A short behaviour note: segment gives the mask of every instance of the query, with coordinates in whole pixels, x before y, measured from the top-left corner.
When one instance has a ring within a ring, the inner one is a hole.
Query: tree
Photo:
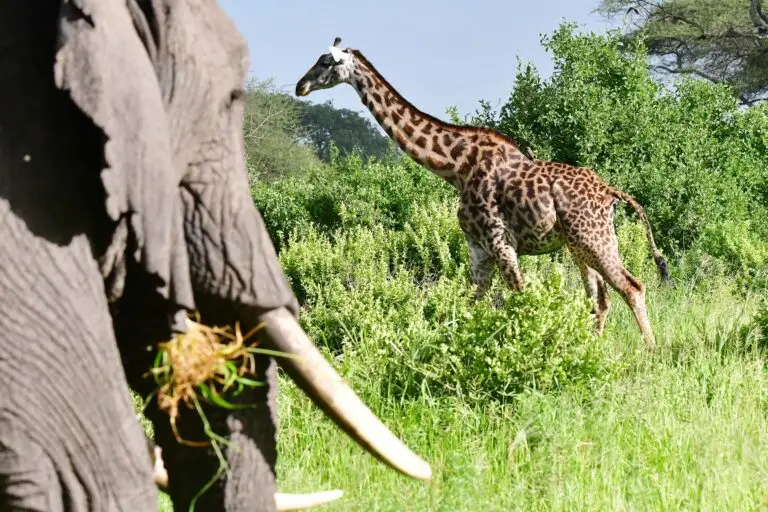
[[[261,81],[252,78],[246,86],[246,105],[244,119],[244,136],[247,162],[251,179],[269,180],[305,170],[322,161],[329,162],[331,158],[331,145],[335,145],[343,157],[358,149],[364,158],[373,156],[382,159],[398,153],[383,134],[368,120],[355,111],[334,108],[331,102],[315,104],[300,100],[277,89],[271,79]]]
[[[329,100],[322,104],[315,104],[301,101],[300,106],[300,120],[303,130],[303,137],[315,150],[318,156],[327,163],[330,159],[330,148],[332,143],[339,149],[339,153],[344,156],[358,149],[364,157],[374,156],[381,159],[388,155],[390,148],[389,139],[382,134],[369,120],[364,118],[357,112],[347,109],[336,109]]]
[[[246,105],[244,117],[244,138],[246,149],[246,161],[251,179],[268,180],[305,170],[318,161],[312,149],[297,143],[302,134],[301,113],[299,106],[293,98],[276,91],[271,80],[259,81],[251,79],[246,88]]]
[[[762,0],[601,0],[597,11],[610,17],[627,16],[630,22],[626,39],[640,38],[648,49],[653,69],[662,74],[678,74],[695,75],[711,82],[730,86],[743,105],[748,105],[768,99],[768,18],[763,9]]]

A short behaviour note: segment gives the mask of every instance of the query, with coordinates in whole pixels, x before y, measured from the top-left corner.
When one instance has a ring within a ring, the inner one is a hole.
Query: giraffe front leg
[[[490,251],[504,278],[507,285],[513,290],[518,291],[522,291],[523,285],[523,279],[520,270],[517,252],[508,242],[503,228],[495,229],[491,234],[491,239],[489,245]]]
[[[484,297],[488,290],[492,281],[494,266],[494,261],[492,255],[487,252],[483,247],[467,238],[471,267],[471,279],[472,283],[475,288],[474,301],[476,302],[480,300]]]

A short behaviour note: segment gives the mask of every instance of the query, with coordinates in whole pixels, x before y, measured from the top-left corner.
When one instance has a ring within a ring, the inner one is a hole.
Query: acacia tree
[[[695,75],[713,82],[729,85],[742,103],[748,105],[768,99],[768,17],[763,9],[763,0],[601,0],[597,11],[610,17],[624,17],[629,23],[626,37],[630,39],[640,38],[647,47],[653,69],[662,74],[682,74]]]
[[[296,143],[302,133],[301,112],[297,103],[290,97],[281,93],[273,84],[272,79],[260,81],[251,78],[246,88],[244,123],[244,139],[246,150],[246,160],[251,180],[270,180],[305,170],[318,161],[312,149]]]

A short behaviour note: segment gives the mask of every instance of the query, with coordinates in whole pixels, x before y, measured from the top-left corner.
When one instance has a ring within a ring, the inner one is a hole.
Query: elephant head
[[[187,313],[198,311],[204,323],[216,325],[239,323],[246,329],[262,324],[264,345],[296,357],[277,358],[284,370],[337,425],[373,455],[406,475],[429,480],[431,468],[393,435],[342,380],[307,337],[297,322],[298,306],[249,191],[242,136],[243,98],[248,61],[247,45],[215,0],[46,0],[32,6],[0,8],[3,29],[0,44],[6,73],[0,72],[0,215],[0,236],[13,237],[14,243],[0,246],[0,351],[0,385],[15,385],[45,409],[51,420],[34,426],[35,413],[25,413],[22,399],[0,399],[0,442],[0,503],[16,501],[27,506],[36,499],[29,481],[42,485],[58,474],[57,492],[47,488],[45,509],[60,509],[54,498],[99,507],[144,506],[152,497],[150,463],[140,448],[138,425],[129,410],[128,385],[144,394],[152,383],[143,377],[151,362],[151,347],[184,330]],[[230,471],[195,501],[201,510],[275,510],[276,362],[263,356],[257,368],[266,385],[238,396],[253,407],[231,411],[208,408],[205,413],[214,431],[231,442],[225,453]],[[217,471],[219,463],[212,450],[179,444],[169,429],[167,416],[152,403],[148,410],[168,473],[168,489],[177,510],[185,509]],[[27,369],[51,353],[58,357],[35,385],[17,380],[7,362]],[[204,438],[202,422],[193,411],[178,419],[185,439]],[[28,317],[40,332],[18,327]],[[27,474],[25,452],[37,457]],[[33,356],[10,349],[29,346]],[[100,392],[94,381],[104,382],[109,393]],[[52,329],[58,323],[70,326],[63,333]],[[2,480],[6,475],[22,475],[18,480]],[[57,390],[57,379],[71,391]]]

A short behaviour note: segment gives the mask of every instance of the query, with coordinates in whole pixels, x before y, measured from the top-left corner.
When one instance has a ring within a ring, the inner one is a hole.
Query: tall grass
[[[650,290],[649,306],[660,346],[650,355],[643,349],[630,311],[620,303],[616,306],[605,333],[608,343],[620,357],[621,369],[610,382],[593,389],[575,385],[556,393],[522,392],[509,403],[477,403],[450,396],[433,397],[427,394],[405,401],[379,394],[382,383],[368,380],[366,368],[350,357],[336,360],[353,387],[396,433],[434,465],[434,483],[414,482],[384,467],[341,434],[289,381],[281,381],[278,479],[283,490],[342,488],[347,494],[328,510],[753,510],[768,507],[768,417],[768,386],[762,353],[741,331],[755,309],[732,294],[729,285],[721,283],[706,293],[693,290]]]
[[[577,385],[556,393],[522,392],[510,402],[470,402],[460,397],[422,395],[408,401],[380,394],[385,383],[368,379],[367,367],[357,359],[339,354],[334,363],[366,402],[408,445],[432,463],[435,477],[432,483],[416,482],[393,472],[350,441],[288,380],[281,377],[278,480],[281,491],[296,492],[334,488],[344,489],[346,495],[327,510],[417,511],[510,510],[758,510],[768,508],[768,417],[768,385],[764,355],[743,331],[757,303],[735,296],[727,283],[717,283],[705,293],[696,289],[650,290],[649,305],[659,344],[652,355],[643,349],[630,311],[618,302],[609,320],[605,337],[612,350],[621,355],[621,370],[610,383],[588,390]],[[173,510],[165,495],[161,496],[160,512]]]

